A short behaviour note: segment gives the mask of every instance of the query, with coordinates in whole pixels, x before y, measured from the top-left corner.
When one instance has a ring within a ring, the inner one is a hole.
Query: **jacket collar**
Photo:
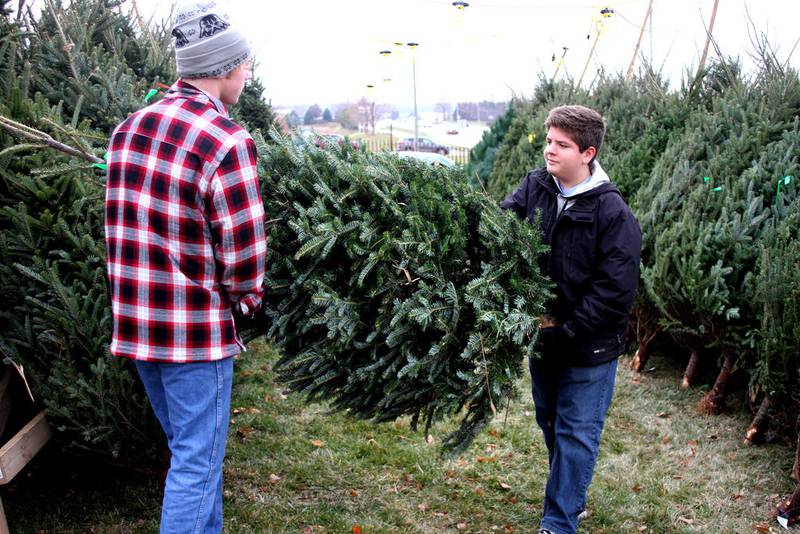
[[[592,174],[584,181],[568,189],[564,189],[560,182],[553,176],[553,180],[561,196],[565,198],[571,198],[591,190],[598,187],[604,183],[611,182],[608,176],[602,168],[599,161],[595,161],[593,166],[594,168]]]
[[[556,183],[556,179],[543,167],[535,171],[536,181],[554,196],[559,196],[573,200],[580,198],[592,196],[606,192],[610,190],[617,190],[616,186],[611,182],[609,177],[601,167],[598,161],[595,161],[595,170],[591,178],[585,181],[571,191],[569,197],[564,197],[559,187]]]
[[[228,112],[221,100],[212,96],[184,80],[179,78],[169,89],[166,93],[164,98],[185,98],[208,104],[215,108],[216,111],[225,117],[228,117]]]

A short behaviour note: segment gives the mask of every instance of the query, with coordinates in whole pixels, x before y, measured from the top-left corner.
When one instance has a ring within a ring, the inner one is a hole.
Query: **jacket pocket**
[[[595,262],[596,239],[595,230],[595,214],[593,210],[586,210],[571,208],[565,215],[569,214],[569,237],[565,242],[566,248],[564,262],[564,269],[565,279],[570,285],[581,286],[589,282]]]

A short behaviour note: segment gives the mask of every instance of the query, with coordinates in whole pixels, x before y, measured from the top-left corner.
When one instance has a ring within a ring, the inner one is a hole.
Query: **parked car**
[[[458,135],[458,130],[454,129],[449,129],[451,130],[447,130],[446,133],[448,135]]]
[[[432,152],[444,155],[449,155],[450,150],[447,146],[436,143],[429,138],[419,136],[416,151],[423,152]],[[399,151],[411,151],[415,150],[414,143],[414,138],[405,138],[398,142],[397,149]]]
[[[455,167],[455,162],[451,159],[439,153],[434,153],[414,151],[403,151],[398,153],[399,156],[409,159],[415,159],[429,164],[434,166]]]

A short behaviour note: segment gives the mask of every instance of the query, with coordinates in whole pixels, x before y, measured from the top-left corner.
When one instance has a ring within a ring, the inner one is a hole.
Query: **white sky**
[[[366,96],[379,102],[411,107],[413,100],[411,51],[393,46],[393,41],[420,43],[415,53],[417,94],[420,105],[443,101],[507,100],[512,93],[530,96],[541,72],[551,77],[556,67],[551,55],[561,56],[563,46],[569,47],[559,77],[565,72],[577,79],[584,67],[597,32],[594,20],[601,19],[600,10],[610,6],[616,14],[607,20],[582,84],[590,84],[601,66],[612,72],[627,71],[650,0],[618,0],[603,4],[583,0],[467,0],[471,5],[461,12],[451,5],[452,0],[220,0],[251,39],[259,64],[258,73],[274,106],[318,103],[323,106]],[[674,84],[679,84],[684,69],[698,64],[705,40],[704,22],[709,24],[714,0],[654,0],[652,34],[647,26],[640,51],[663,69]],[[751,66],[747,51],[752,51],[746,9],[759,33],[765,33],[784,61],[800,37],[800,0],[720,0],[713,34],[724,54],[740,56]],[[143,14],[154,12],[157,18],[168,16],[170,1],[136,0]],[[800,67],[800,45],[789,61],[796,68]],[[387,58],[378,54],[381,49],[397,50]],[[716,57],[712,47],[708,58]]]

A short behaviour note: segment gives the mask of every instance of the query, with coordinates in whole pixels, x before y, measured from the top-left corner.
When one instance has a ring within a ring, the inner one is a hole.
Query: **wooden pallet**
[[[46,419],[44,410],[39,412],[0,448],[0,486],[7,484],[13,479],[50,439],[52,432]],[[8,366],[0,380],[0,428],[4,427],[7,421],[10,409],[14,409],[8,399],[8,387],[12,379],[20,378],[24,384],[24,377],[13,366]],[[10,534],[1,498],[0,501],[0,534]]]

